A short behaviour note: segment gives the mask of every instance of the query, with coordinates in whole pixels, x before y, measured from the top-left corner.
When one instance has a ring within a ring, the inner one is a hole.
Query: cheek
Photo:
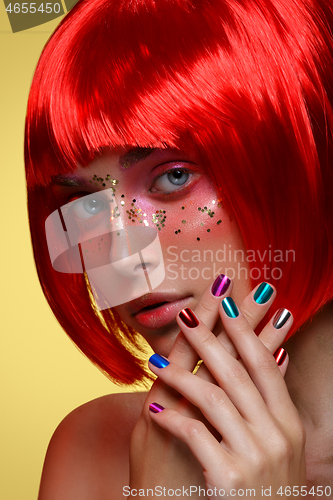
[[[229,230],[230,226],[230,218],[228,213],[222,208],[221,199],[216,197],[215,192],[212,188],[197,190],[193,196],[181,202],[176,203],[165,211],[165,228],[169,237],[176,243],[180,245],[206,245],[208,242],[213,243],[220,234]],[[163,238],[163,231],[161,231],[161,238]]]
[[[167,280],[174,284],[182,282],[195,288],[200,287],[201,293],[218,274],[227,274],[234,282],[237,290],[242,291],[241,296],[250,292],[246,284],[249,273],[249,266],[245,259],[246,251],[238,226],[227,210],[222,207],[221,200],[214,198],[214,193],[208,195],[204,193],[171,210],[167,210],[165,228],[159,232],[159,236],[164,255]]]
[[[117,188],[115,198],[116,204],[120,211],[122,223],[127,226],[131,226],[138,225],[142,227],[153,227],[158,231],[159,237],[163,239],[167,236],[169,238],[173,237],[176,241],[181,240],[185,237],[191,240],[186,242],[192,244],[209,238],[212,240],[220,233],[222,228],[228,226],[230,222],[229,217],[221,205],[221,200],[216,197],[215,190],[207,183],[203,183],[202,189],[195,191],[191,197],[187,197],[179,201],[170,202],[157,201],[153,205],[151,202],[136,196],[130,193],[123,193]]]

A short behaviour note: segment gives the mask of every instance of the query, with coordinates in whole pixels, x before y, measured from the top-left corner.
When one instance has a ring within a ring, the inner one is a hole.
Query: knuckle
[[[254,466],[256,470],[256,474],[260,475],[264,473],[267,467],[267,458],[263,452],[262,451],[262,450],[257,449],[252,453],[251,458],[251,462],[253,466]]]
[[[249,375],[245,369],[237,362],[234,366],[227,370],[226,375],[229,380],[234,384],[244,384],[249,383],[250,379]]]
[[[227,485],[228,483],[229,487],[238,488],[244,483],[244,476],[242,471],[237,467],[231,467],[226,470],[224,477]]]
[[[250,309],[246,309],[244,312],[244,310],[242,311],[249,324],[252,326],[256,325],[258,322],[258,320],[257,315],[258,311],[254,311]]]
[[[301,448],[305,447],[306,438],[306,434],[304,426],[299,417],[298,416],[297,420],[294,425],[292,430],[293,436],[293,441],[295,445]]]
[[[210,316],[217,311],[217,307],[215,303],[210,300],[206,299],[201,299],[201,300],[198,306],[198,314],[200,318],[200,319],[204,320],[205,317]]]
[[[193,349],[189,344],[182,332],[180,333],[179,333],[176,339],[176,341],[173,348],[173,352],[180,355],[186,355],[193,352]]]
[[[196,420],[189,420],[191,421],[185,423],[183,427],[183,433],[186,439],[190,440],[195,439],[200,439],[205,430],[206,429],[204,424],[200,421]]]
[[[275,458],[279,463],[284,464],[291,461],[294,456],[294,449],[291,443],[285,436],[281,435],[279,435],[275,443],[274,450],[274,454]]]
[[[293,459],[294,455],[294,449],[290,442],[286,440],[283,445],[280,449],[280,453],[279,456],[280,460],[284,463],[287,461],[289,462]]]
[[[210,347],[216,345],[216,343],[217,341],[215,336],[209,331],[202,331],[200,335],[200,339],[201,345],[203,345],[206,347]]]
[[[214,385],[212,385],[212,386],[207,389],[206,389],[204,394],[205,400],[209,406],[209,407],[216,406],[223,406],[225,402],[225,400],[224,395],[222,391],[218,386]]]
[[[257,356],[255,362],[259,370],[269,373],[278,373],[279,371],[277,364],[274,360],[273,356],[268,353],[268,351]]]

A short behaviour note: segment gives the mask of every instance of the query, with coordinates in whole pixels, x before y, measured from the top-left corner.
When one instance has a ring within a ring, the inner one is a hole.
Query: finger
[[[271,353],[274,353],[278,347],[282,344],[286,336],[292,325],[293,321],[293,317],[290,311],[284,308],[281,308],[275,313],[271,319],[263,329],[258,337]]]
[[[223,464],[227,465],[230,461],[229,455],[212,435],[201,421],[195,420],[187,417],[174,410],[164,407],[158,403],[154,403],[149,406],[151,417],[155,422],[174,436],[185,443],[198,461],[204,469],[214,473],[214,471],[219,474],[223,473]],[[217,456],[220,460],[215,460]]]
[[[288,365],[289,361],[289,357],[287,352],[283,348],[279,348],[274,352],[274,357],[276,361],[282,375],[284,378]]]
[[[246,296],[241,305],[240,308],[243,314],[247,319],[250,326],[253,330],[257,327],[268,311],[276,297],[276,291],[273,286],[265,282],[263,282],[256,287],[250,294]],[[219,341],[226,347],[228,351],[236,357],[239,355],[234,345],[230,340],[230,338],[224,329],[218,336]]]
[[[222,321],[228,334],[235,345],[248,372],[263,398],[270,412],[276,416],[285,414],[286,409],[289,411],[295,411],[284,381],[274,357],[249,326],[248,322],[237,306],[229,296],[222,301],[220,311]],[[290,327],[292,322],[287,322],[283,329],[275,329],[278,345],[281,344],[287,331]]]
[[[197,352],[218,384],[226,393],[241,415],[249,422],[257,422],[261,417],[261,412],[267,411],[266,406],[259,392],[250,377],[246,369],[233,357],[190,309],[185,309],[178,314],[177,321],[188,341]],[[250,328],[244,316],[242,320],[247,323],[247,328]],[[233,302],[230,296],[223,300],[229,300]],[[260,344],[261,343],[257,338],[252,330],[252,333]]]
[[[208,421],[219,433],[227,445],[231,446],[235,452],[243,452],[244,442],[248,443],[250,438],[249,430],[244,420],[223,390],[216,385],[207,382],[194,375],[180,366],[155,353],[149,360],[149,368],[166,384],[176,390],[195,406],[200,409],[202,413]]]
[[[266,314],[271,306],[276,296],[276,291],[273,286],[265,282],[264,282],[259,285],[244,299],[240,308],[252,329],[255,329]],[[237,349],[223,328],[221,332],[217,337],[220,343],[236,358],[238,357]],[[196,375],[208,381],[212,381],[212,377],[204,364],[196,371]],[[274,352],[278,345],[276,345],[275,349],[270,352]]]
[[[229,278],[222,274],[220,274],[211,286],[206,289],[195,309],[196,313],[207,327],[208,329],[212,330],[219,317],[219,307],[220,301],[231,293],[232,289],[232,283]],[[169,359],[175,362],[190,371],[194,369],[199,359],[198,355],[188,342],[181,332],[177,337],[174,345],[169,355]]]

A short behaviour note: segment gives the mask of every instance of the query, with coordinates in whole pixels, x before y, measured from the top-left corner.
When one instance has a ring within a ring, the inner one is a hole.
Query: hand
[[[282,498],[276,493],[281,486],[302,486],[305,481],[304,431],[296,409],[289,396],[283,377],[288,361],[286,356],[280,370],[272,354],[255,334],[246,318],[230,298],[223,301],[224,307],[220,306],[220,314],[225,330],[239,353],[242,363],[235,359],[203,323],[189,310],[188,315],[193,317],[191,329],[181,318],[189,325],[186,314],[180,313],[177,320],[186,338],[201,358],[218,385],[194,375],[176,363],[165,361],[165,368],[158,368],[150,363],[150,367],[164,383],[175,389],[200,410],[210,424],[222,436],[222,440],[217,439],[200,420],[190,418],[179,411],[168,408],[151,415],[152,419],[163,428],[185,443],[202,466],[207,489],[214,490],[208,493],[213,499],[220,489],[229,494],[231,490],[253,489],[260,498],[262,489],[271,488],[271,498]],[[293,322],[291,316],[280,329],[274,328],[272,319],[261,333],[261,337],[266,339],[274,336],[281,344]],[[152,406],[152,411],[158,411],[158,406]]]
[[[162,401],[169,406],[175,408],[183,407],[183,411],[186,411],[187,401],[157,378],[148,394],[140,417],[132,433],[130,449],[130,487],[137,489],[147,487],[151,488],[157,485],[161,486],[178,487],[194,484],[200,484],[204,487],[204,481],[202,473],[202,468],[186,445],[176,439],[153,422],[149,414],[149,404],[157,399]],[[208,327],[212,329],[219,317],[218,308],[221,299],[229,294],[232,289],[232,282],[222,275],[216,280],[218,285],[209,286],[203,295],[195,310]],[[169,357],[176,362],[180,363],[187,369],[193,370],[200,358],[181,332],[177,337]],[[200,413],[191,411],[190,415],[197,415]]]
[[[156,380],[148,394],[141,416],[137,423],[132,435],[130,451],[130,467],[131,473],[130,484],[135,488],[158,485],[174,487],[178,485],[195,484],[204,486],[204,482],[201,465],[194,458],[188,447],[183,445],[178,439],[172,439],[169,433],[165,431],[155,424],[150,417],[148,408],[150,403],[157,401],[170,408],[179,409],[186,415],[205,420],[201,413],[191,405],[175,391],[171,389],[160,380]],[[232,292],[232,283],[229,283],[229,287],[215,296],[211,291],[211,286],[207,289],[195,310],[197,314],[209,329],[213,328],[219,316],[218,310],[221,300]],[[197,353],[187,341],[183,333],[180,333],[168,358],[188,370],[193,370],[199,358]],[[268,310],[275,297],[275,289],[266,303],[258,304],[254,299],[255,290],[245,298],[241,306],[244,314],[254,329]],[[276,339],[274,332],[263,332],[261,339],[273,353],[279,345],[280,341]],[[229,338],[223,330],[217,338],[233,356],[237,356],[237,351]],[[212,376],[205,367],[201,366],[197,373],[198,377],[213,381]],[[222,276],[216,281],[228,284],[228,280]]]

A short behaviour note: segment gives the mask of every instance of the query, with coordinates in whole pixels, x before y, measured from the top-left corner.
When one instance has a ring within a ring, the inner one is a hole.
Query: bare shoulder
[[[105,396],[92,401],[79,407],[69,414],[60,424],[56,430],[50,442],[44,465],[39,496],[39,500],[61,500],[74,499],[86,500],[119,498],[122,487],[129,483],[129,444],[132,431],[140,415],[146,393],[125,393]]]

